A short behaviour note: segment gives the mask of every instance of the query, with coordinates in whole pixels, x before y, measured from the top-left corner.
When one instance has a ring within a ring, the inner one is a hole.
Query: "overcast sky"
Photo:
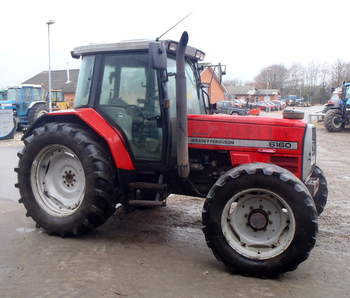
[[[164,37],[177,40],[183,30],[188,30],[190,38],[189,44],[206,52],[206,60],[214,63],[221,62],[227,65],[227,78],[237,78],[251,81],[261,68],[270,64],[283,63],[289,66],[293,63],[305,64],[312,61],[332,63],[338,59],[350,61],[350,46],[349,29],[350,1],[279,0],[197,1],[187,0],[165,1],[105,0],[91,1],[69,0],[32,1],[2,0],[0,6],[1,11],[0,24],[0,86],[4,87],[17,84],[48,68],[47,47],[47,20],[52,19],[57,23],[51,26],[52,69],[65,69],[68,62],[71,69],[79,67],[79,61],[70,58],[70,52],[74,47],[91,43],[110,42],[131,39],[155,38],[192,10],[194,14]]]

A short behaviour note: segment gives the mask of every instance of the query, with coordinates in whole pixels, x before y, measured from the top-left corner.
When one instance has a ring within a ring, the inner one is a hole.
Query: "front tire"
[[[332,109],[328,110],[325,116],[324,123],[326,129],[330,132],[338,132],[342,130],[343,128],[342,116],[340,112],[336,109]]]
[[[64,123],[48,123],[43,126],[34,129],[32,134],[23,139],[25,146],[19,154],[19,166],[16,170],[18,174],[18,186],[21,196],[20,203],[23,203],[27,211],[27,216],[32,217],[35,222],[51,234],[57,234],[61,236],[78,235],[89,231],[103,224],[114,212],[116,203],[113,196],[114,187],[115,171],[110,155],[101,144],[96,141],[95,136],[82,127],[74,124]]]
[[[312,173],[311,178],[318,179],[319,181],[319,186],[317,191],[313,198],[317,211],[318,215],[321,215],[325,207],[327,202],[328,192],[327,181],[322,170],[317,166],[315,166],[314,170]]]
[[[275,165],[255,163],[240,166],[229,171],[221,177],[211,189],[204,204],[202,217],[204,226],[203,230],[208,245],[212,250],[217,259],[221,261],[232,271],[239,274],[258,277],[273,277],[285,272],[293,270],[302,262],[306,260],[315,243],[315,239],[317,231],[317,216],[315,206],[311,196],[305,185],[290,172]]]

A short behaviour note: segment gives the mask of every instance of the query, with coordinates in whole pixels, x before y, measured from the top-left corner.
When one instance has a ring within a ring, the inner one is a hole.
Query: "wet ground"
[[[21,145],[19,141],[2,141],[0,145],[0,297],[349,297],[350,285],[350,203],[348,195],[350,191],[350,159],[347,155],[350,147],[350,130],[340,133],[328,134],[322,126],[318,124],[318,163],[325,172],[329,185],[329,202],[326,209],[319,219],[320,231],[318,235],[317,243],[308,260],[300,265],[296,271],[288,273],[276,280],[265,280],[232,275],[226,271],[224,266],[215,259],[206,245],[201,230],[201,210],[203,203],[202,199],[176,196],[169,197],[167,208],[138,211],[127,214],[120,210],[104,225],[89,235],[76,239],[64,239],[48,235],[40,229],[36,229],[33,221],[25,216],[25,210],[15,201],[19,198],[17,191],[13,186],[15,176],[12,169],[17,162],[16,153]]]

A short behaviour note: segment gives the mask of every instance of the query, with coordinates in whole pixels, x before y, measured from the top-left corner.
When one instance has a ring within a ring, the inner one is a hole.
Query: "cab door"
[[[156,70],[152,69],[149,64],[149,57],[147,53],[130,53],[106,54],[102,57],[101,83],[97,98],[97,110],[114,126],[119,130],[124,137],[133,157],[136,167],[141,168],[145,165],[163,164],[165,155],[163,148],[163,126],[162,115],[160,107],[160,99],[157,75]]]

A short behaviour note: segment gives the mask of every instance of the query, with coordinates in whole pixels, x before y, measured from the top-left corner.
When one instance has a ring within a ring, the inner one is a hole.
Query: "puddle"
[[[21,228],[17,228],[16,231],[20,233],[28,233],[32,232],[36,230],[36,228],[32,228],[20,227]]]

